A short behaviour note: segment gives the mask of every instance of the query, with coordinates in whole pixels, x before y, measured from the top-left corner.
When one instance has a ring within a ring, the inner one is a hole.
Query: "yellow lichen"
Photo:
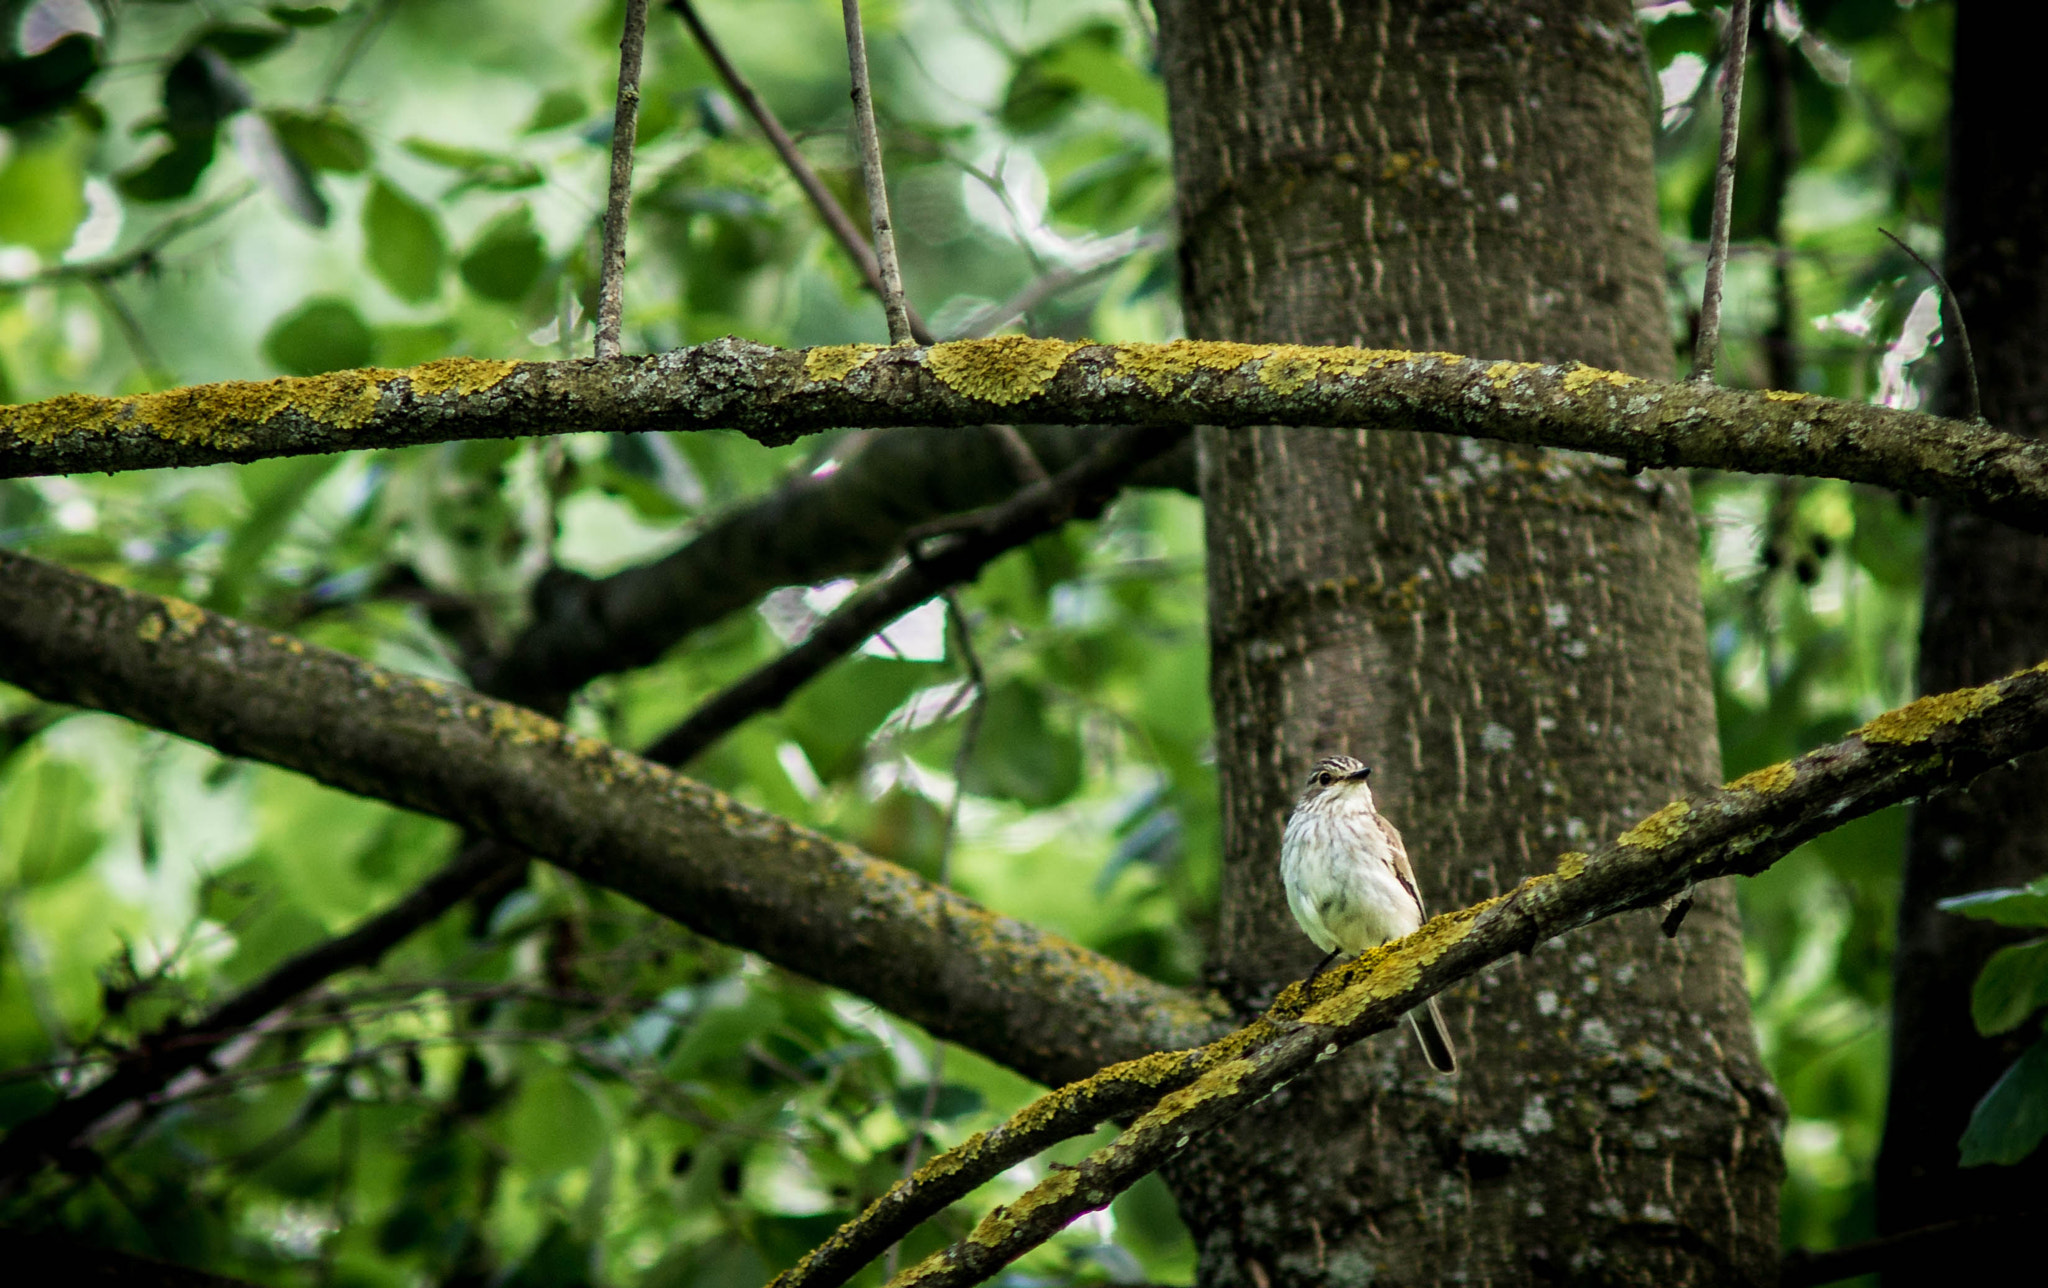
[[[1041,393],[1076,346],[1062,340],[1004,336],[992,339],[941,343],[926,351],[925,365],[943,384],[961,394],[1003,407],[1021,402]]]
[[[1765,391],[1764,397],[1770,401],[1794,401],[1806,399],[1811,395],[1800,392],[1775,390]]]
[[[509,360],[490,360],[456,356],[430,361],[406,372],[414,394],[430,396],[452,391],[467,396],[493,387],[509,376],[521,363]]]
[[[2002,697],[1997,683],[1974,688],[1929,696],[1881,715],[1854,731],[1867,744],[1900,744],[1920,741],[1943,726],[1959,723],[2000,702]]]
[[[1490,365],[1485,373],[1490,384],[1498,390],[1510,386],[1516,376],[1525,373],[1541,372],[1543,366],[1539,363],[1499,361]]]
[[[1636,378],[1621,372],[1601,369],[1582,365],[1576,367],[1565,373],[1561,382],[1566,392],[1575,395],[1584,393],[1593,385],[1602,383],[1620,388],[1643,382]]]
[[[384,385],[396,372],[375,368],[334,372],[289,383],[288,404],[316,421],[345,429],[355,429],[368,422],[375,410]]]
[[[167,624],[164,618],[156,614],[152,613],[142,621],[137,630],[137,636],[145,642],[153,643],[162,638]]]
[[[186,601],[171,597],[165,597],[162,602],[164,612],[169,621],[171,637],[177,640],[190,639],[206,623],[207,615],[203,609]]]
[[[1773,795],[1785,790],[1797,779],[1796,769],[1788,762],[1782,762],[1747,773],[1727,786],[1728,791],[1745,791],[1761,795]]]
[[[1558,856],[1556,874],[1560,880],[1571,880],[1583,872],[1590,855],[1584,852],[1567,852]]]
[[[1499,901],[1489,900],[1477,905],[1435,918],[1401,941],[1363,953],[1358,961],[1366,964],[1366,979],[1310,1007],[1300,1018],[1306,1023],[1340,1026],[1353,1022],[1370,1005],[1413,987],[1423,967],[1433,962],[1469,933],[1475,923]]]
[[[807,352],[804,363],[804,376],[811,381],[838,383],[865,364],[876,354],[884,351],[882,346],[870,344],[851,344],[816,347]]]
[[[1076,1189],[1080,1181],[1080,1172],[1072,1170],[1061,1170],[1055,1172],[1011,1204],[998,1206],[987,1214],[968,1237],[969,1242],[988,1247],[998,1246],[1024,1220],[1040,1208],[1063,1200]]]
[[[1225,372],[1237,370],[1246,363],[1263,358],[1272,351],[1272,347],[1223,342],[1182,340],[1166,344],[1128,344],[1116,346],[1114,352],[1117,366],[1158,394],[1168,394],[1176,381],[1202,370]]]
[[[1615,843],[1628,847],[1653,850],[1663,849],[1684,834],[1690,827],[1691,805],[1682,798],[1670,802],[1620,835]]]

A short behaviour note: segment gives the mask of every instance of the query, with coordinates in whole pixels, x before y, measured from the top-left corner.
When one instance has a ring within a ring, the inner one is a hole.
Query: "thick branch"
[[[1095,1210],[1188,1143],[1192,1135],[1240,1111],[1342,1048],[1395,1025],[1409,1009],[1448,986],[1516,953],[1620,912],[1651,907],[1704,879],[1760,872],[1799,845],[1854,818],[1967,780],[2016,756],[2048,746],[2048,662],[1987,686],[1928,697],[1871,721],[1842,741],[1745,776],[1713,792],[1672,801],[1595,854],[1567,853],[1553,872],[1531,877],[1507,894],[1432,920],[1407,938],[1367,954],[1312,986],[1290,985],[1267,1017],[1214,1045],[1207,1069],[1166,1094],[1117,1140],[1072,1169],[1057,1171],[1014,1203],[990,1212],[970,1235],[893,1280],[891,1288],[956,1288],[980,1282],[1087,1211]],[[1064,1100],[1091,1096],[1096,1083],[1122,1071],[1109,1070],[1047,1096],[1012,1122],[1053,1114]],[[827,1288],[845,1277],[813,1275],[800,1265],[777,1288]],[[979,1146],[973,1141],[927,1166],[941,1174]],[[1195,1053],[1177,1053],[1164,1078],[1201,1066]]]
[[[126,591],[35,561],[0,552],[0,678],[54,699],[116,712],[236,754],[297,770],[340,788],[441,817],[546,858],[695,929],[833,985],[855,990],[946,1037],[1041,1080],[1058,1082],[1147,1050],[1188,1045],[1213,1033],[1213,1007],[1022,922],[999,916],[914,875],[524,710],[450,685],[403,675],[204,612],[189,604]]]
[[[1758,393],[1648,381],[1582,366],[1483,361],[1442,354],[1216,343],[1081,345],[1011,336],[917,348],[856,345],[784,352],[733,338],[644,358],[527,363],[448,359],[400,372],[369,370],[257,383],[235,382],[118,399],[72,395],[0,411],[0,476],[182,465],[434,441],[575,431],[735,429],[776,445],[829,427],[902,425],[982,425],[995,417],[1054,424],[1122,423],[1371,427],[1454,434],[1605,453],[1637,466],[1688,466],[1840,478],[1948,500],[2024,529],[2048,532],[2048,445],[1924,414],[1780,392]]]
[[[839,469],[800,476],[717,520],[688,544],[657,560],[598,580],[557,568],[535,588],[533,621],[503,656],[480,664],[477,687],[496,693],[515,694],[544,710],[594,677],[651,663],[687,635],[751,605],[774,588],[874,570],[900,551],[908,531],[928,521],[998,503],[1016,490],[1016,471],[993,433],[954,429],[908,428],[870,435],[846,448]],[[1081,460],[1102,437],[1096,429],[1026,425],[1019,430],[1037,460],[1055,475]],[[1194,491],[1193,452],[1185,442],[1130,474],[1133,483]]]

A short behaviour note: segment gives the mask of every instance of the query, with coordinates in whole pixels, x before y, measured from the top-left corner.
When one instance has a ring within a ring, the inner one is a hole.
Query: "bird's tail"
[[[1439,1073],[1448,1074],[1456,1071],[1457,1061],[1435,998],[1431,998],[1425,1005],[1408,1011],[1408,1016],[1428,1063]]]

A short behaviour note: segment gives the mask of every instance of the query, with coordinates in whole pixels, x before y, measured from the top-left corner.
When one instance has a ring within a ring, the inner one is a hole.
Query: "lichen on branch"
[[[1512,955],[1600,919],[1657,904],[1704,879],[1761,871],[1808,839],[1881,808],[1965,781],[2016,756],[2048,746],[2048,662],[1992,684],[1923,699],[1877,718],[1836,743],[1742,777],[1715,791],[1670,802],[1627,829],[1599,852],[1561,854],[1554,871],[1526,878],[1514,891],[1431,920],[1413,934],[1307,984],[1289,985],[1266,1016],[1197,1052],[1177,1053],[1149,1108],[1113,1142],[986,1216],[969,1235],[892,1279],[890,1288],[957,1288],[981,1282],[1085,1212],[1097,1209],[1209,1128],[1348,1046],[1396,1024],[1407,1011],[1449,985]],[[862,1223],[887,1221],[896,1230],[908,1213],[894,1190],[778,1281],[775,1288],[836,1288],[857,1266],[831,1275],[812,1273],[824,1253],[858,1238]],[[1054,1092],[1016,1115],[1013,1124],[1056,1120],[1063,1105],[1087,1101],[1110,1085],[1128,1098],[1133,1087],[1114,1068]],[[926,1171],[940,1177],[974,1164],[990,1145],[979,1137],[927,1164]]]
[[[789,352],[730,338],[666,353],[601,361],[513,362],[449,359],[402,371],[370,370],[305,378],[202,386],[119,399],[72,395],[0,410],[0,477],[184,465],[462,439],[571,432],[736,429],[771,444],[836,427],[982,426],[992,419],[1049,424],[1280,425],[1409,429],[1595,452],[1635,467],[1698,467],[1846,479],[1947,500],[2030,531],[2048,532],[2048,444],[1944,418],[1802,394],[1661,383],[1572,363],[1546,365],[1394,350],[1207,342],[1103,345],[1008,336],[919,347],[834,346]]]

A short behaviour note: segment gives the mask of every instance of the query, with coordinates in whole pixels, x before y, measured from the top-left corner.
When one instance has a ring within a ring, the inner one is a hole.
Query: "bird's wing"
[[[1418,913],[1426,917],[1419,891],[1406,850],[1398,830],[1383,816],[1376,813],[1374,818],[1386,842],[1394,870],[1400,882],[1415,902]]]

